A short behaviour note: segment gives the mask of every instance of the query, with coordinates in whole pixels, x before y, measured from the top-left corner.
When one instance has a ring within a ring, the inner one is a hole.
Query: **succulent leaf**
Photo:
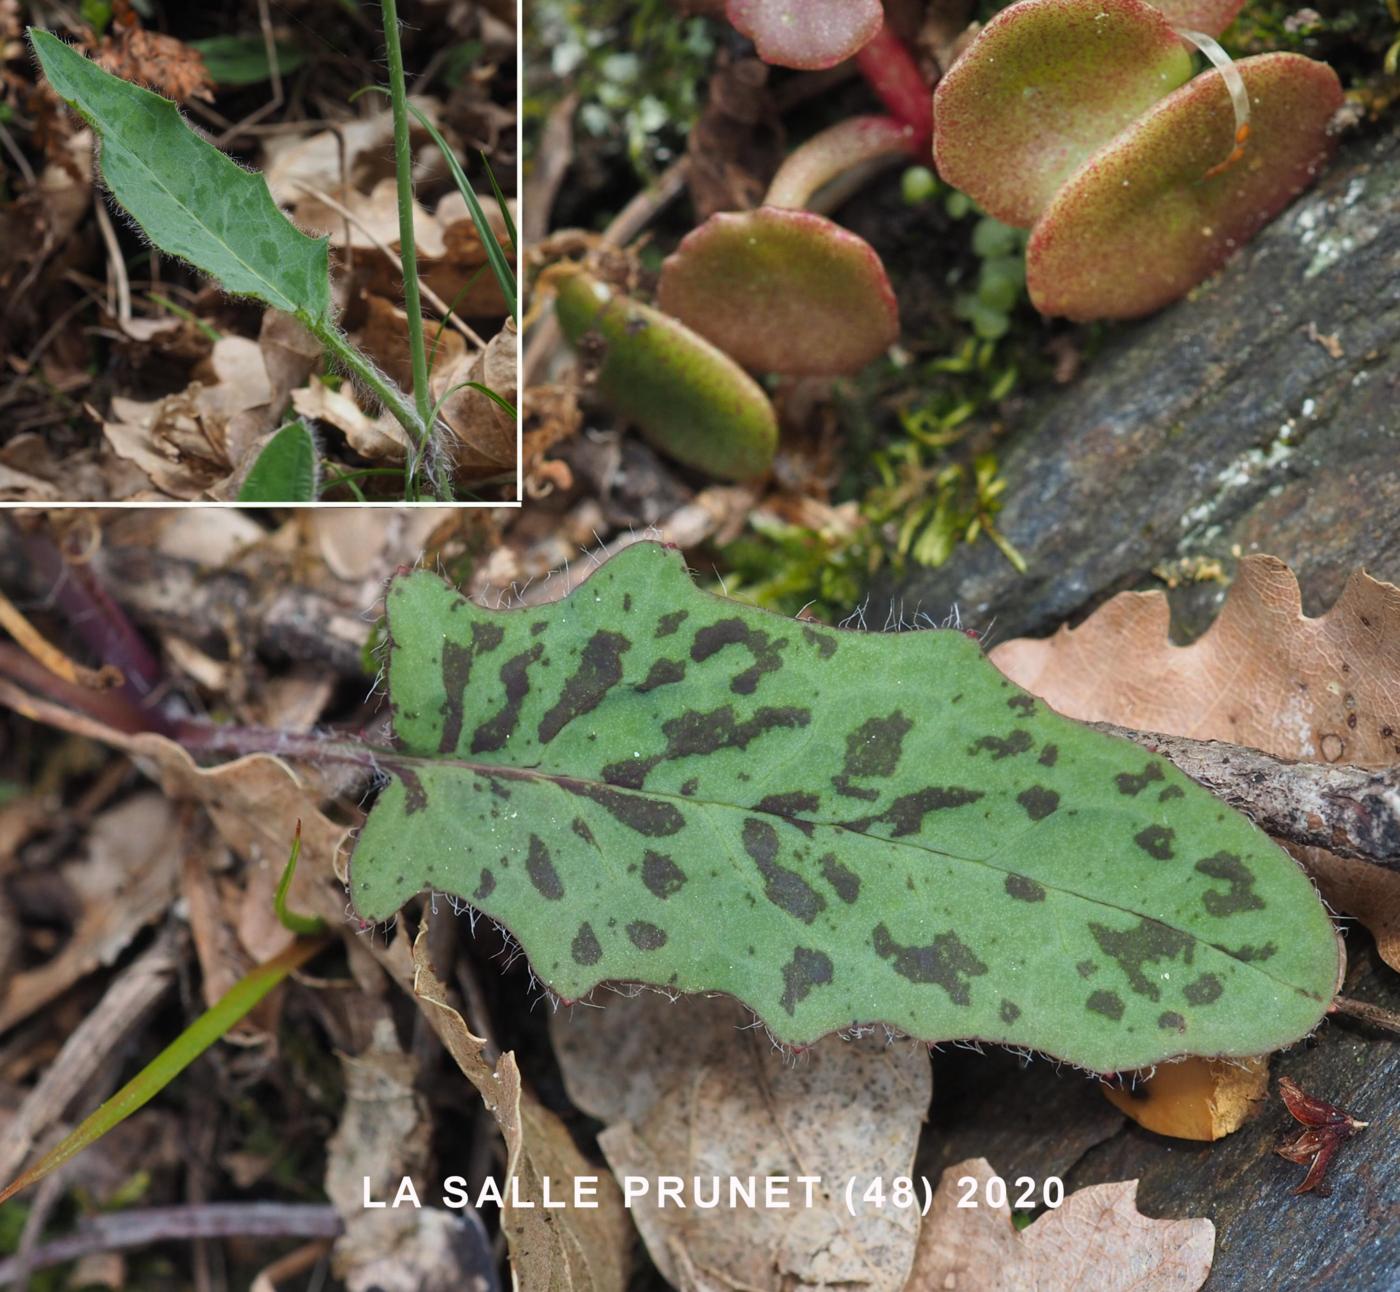
[[[1127,125],[1191,76],[1191,56],[1160,11],[1141,0],[1021,0],[994,17],[938,85],[934,100],[934,154],[939,175],[1004,223],[1030,228],[1067,178]]]
[[[1154,6],[1161,11],[1174,28],[1187,28],[1218,37],[1231,23],[1243,7],[1244,0],[1153,0]]]
[[[601,355],[589,353],[597,363],[596,389],[603,398],[658,448],[682,463],[721,479],[747,479],[770,468],[777,444],[777,417],[763,389],[727,355],[682,323],[664,313],[619,294],[586,273],[578,272],[561,279],[555,309],[565,336],[577,350],[591,334],[601,345]]]
[[[663,309],[715,343],[745,367],[762,372],[821,376],[856,371],[885,351],[899,335],[898,305],[878,254],[863,239],[817,214],[766,206],[751,212],[717,214],[689,234],[663,266],[658,298]]]
[[[1183,86],[1114,140],[1067,182],[1036,225],[1028,245],[1028,285],[1033,303],[1044,313],[1079,319],[1139,317],[1180,297],[1212,273],[1311,183],[1336,146],[1330,123],[1343,101],[1341,85],[1330,67],[1298,55],[1281,53],[1248,58],[1235,64],[1249,94],[1251,113],[1249,144],[1237,164],[1219,168],[1235,146],[1235,112],[1222,75],[1212,70]]]
[[[884,20],[881,0],[728,0],[727,15],[732,26],[753,41],[761,59],[773,65],[809,70],[827,68],[855,55],[879,30]]]
[[[629,980],[683,992],[723,991],[751,1005],[781,1042],[801,1044],[860,1021],[882,1021],[926,1041],[971,1037],[1035,1048],[1100,1071],[1147,1065],[1176,1054],[1258,1055],[1301,1038],[1321,1019],[1339,976],[1339,941],[1308,879],[1279,847],[1159,757],[1063,718],[1003,678],[968,637],[952,630],[870,635],[787,620],[698,590],[675,550],[639,542],[606,563],[560,602],[525,610],[483,611],[425,570],[395,577],[387,593],[390,697],[398,749],[381,760],[391,779],[371,811],[350,864],[350,896],[362,917],[382,921],[423,888],[457,895],[507,927],[527,951],[537,976],[568,999],[604,981]]]

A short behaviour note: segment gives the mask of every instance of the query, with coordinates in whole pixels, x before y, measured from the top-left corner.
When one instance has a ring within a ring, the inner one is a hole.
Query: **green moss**
[[[529,60],[523,109],[527,159],[535,156],[540,132],[550,112],[569,93],[579,96],[574,122],[577,135],[604,156],[624,152],[638,173],[646,179],[680,153],[702,105],[714,49],[713,26],[698,18],[685,18],[666,0],[540,0],[525,6],[525,46]]]

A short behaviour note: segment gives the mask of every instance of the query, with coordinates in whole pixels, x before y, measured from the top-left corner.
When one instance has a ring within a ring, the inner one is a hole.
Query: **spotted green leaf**
[[[232,294],[249,296],[324,329],[330,316],[327,240],[303,235],[278,209],[261,175],[246,171],[187,127],[173,102],[106,72],[47,31],[30,28],[29,35],[44,72],[55,91],[84,118],[99,138],[101,174],[112,194],[158,248],[215,277]]]
[[[351,898],[363,918],[382,921],[423,888],[460,897],[506,926],[523,945],[539,978],[564,997],[577,999],[603,980],[634,981],[683,992],[724,991],[750,1004],[780,1041],[799,1045],[860,1022],[882,1022],[930,1042],[972,1037],[1040,1050],[1101,1072],[1150,1064],[1175,1054],[1254,1055],[1298,1040],[1322,1018],[1339,971],[1338,939],[1308,879],[1274,843],[1160,758],[1060,717],[1001,676],[971,639],[955,630],[875,634],[806,625],[707,594],[692,584],[678,552],[638,542],[551,606],[509,611],[480,610],[428,571],[399,575],[388,588],[389,686],[398,751],[383,758],[390,780],[370,813],[350,865]]]

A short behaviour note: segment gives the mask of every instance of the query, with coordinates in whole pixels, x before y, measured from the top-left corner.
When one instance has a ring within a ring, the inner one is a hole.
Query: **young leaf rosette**
[[[539,979],[568,1000],[610,981],[643,983],[676,993],[725,992],[752,1007],[779,1042],[801,1045],[858,1023],[883,1023],[927,1042],[974,1038],[1043,1051],[1099,1072],[1146,1066],[1180,1054],[1247,1056],[1301,1039],[1322,1019],[1340,976],[1339,939],[1307,876],[1278,845],[1160,757],[1064,718],[1005,679],[966,635],[955,631],[864,633],[793,621],[697,589],[679,552],[643,541],[614,556],[559,602],[526,610],[485,611],[426,570],[395,577],[387,592],[390,699],[397,747],[380,758],[390,780],[371,810],[349,866],[350,897],[362,918],[384,921],[421,890],[457,895],[503,925],[523,946]]]

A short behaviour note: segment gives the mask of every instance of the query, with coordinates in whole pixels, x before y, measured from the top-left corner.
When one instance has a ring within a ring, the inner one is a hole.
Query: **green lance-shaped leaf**
[[[172,102],[106,72],[48,32],[32,28],[28,33],[50,84],[92,127],[101,142],[101,174],[116,201],[133,217],[157,247],[215,277],[230,293],[252,297],[313,325],[326,326],[330,315],[327,240],[303,235],[279,210],[261,176],[244,170],[186,126]]]
[[[676,551],[640,542],[611,560],[557,604],[507,612],[480,610],[427,571],[398,576],[388,589],[389,683],[398,751],[383,760],[391,779],[369,815],[350,866],[351,896],[362,917],[385,920],[422,888],[458,895],[507,927],[523,945],[539,978],[569,999],[608,979],[730,994],[751,1005],[781,1042],[801,1044],[858,1022],[882,1021],[926,1041],[973,1038],[1033,1048],[1099,1071],[1143,1066],[1177,1054],[1254,1055],[1298,1040],[1321,1020],[1339,974],[1338,938],[1307,877],[1265,836],[1159,757],[1061,717],[1002,677],[967,636],[951,630],[869,635],[791,621],[697,590]]]
[[[280,428],[265,444],[247,475],[238,495],[238,502],[270,504],[315,502],[317,489],[317,449],[313,435],[303,421],[297,419]]]

